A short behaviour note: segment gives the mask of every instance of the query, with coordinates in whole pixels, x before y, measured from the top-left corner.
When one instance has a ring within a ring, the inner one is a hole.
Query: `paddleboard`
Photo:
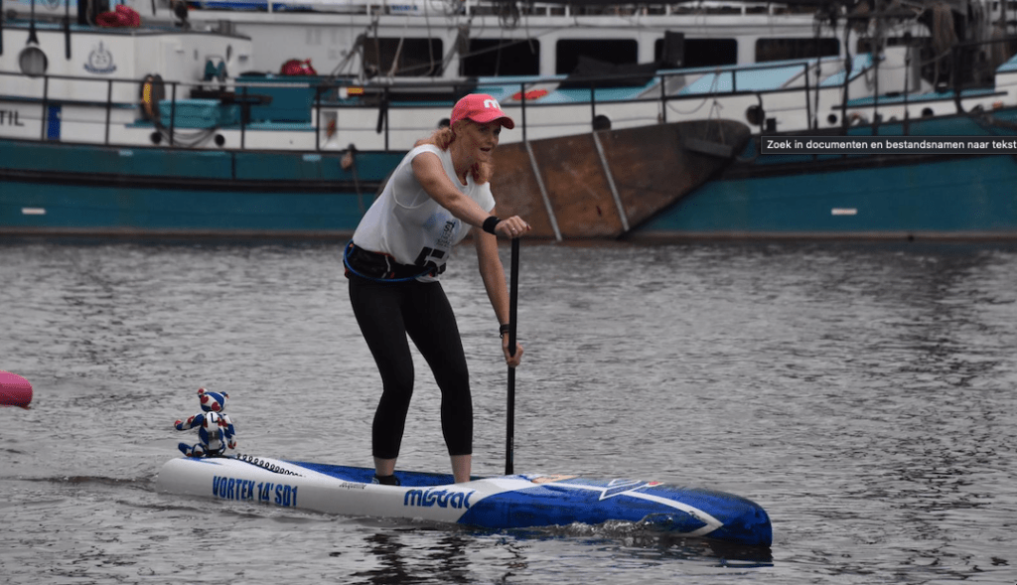
[[[596,525],[609,521],[625,521],[650,525],[681,535],[710,538],[752,546],[771,546],[772,530],[768,514],[754,502],[732,494],[653,481],[621,479],[602,480],[566,475],[524,474],[478,478],[456,485],[449,474],[396,471],[401,487],[372,484],[373,469],[237,455],[219,457],[172,459],[161,468],[157,481],[157,490],[166,493],[272,505],[342,515],[411,518],[493,529],[564,526],[576,523]]]
[[[31,384],[24,378],[16,374],[0,370],[0,405],[27,407],[31,402],[33,393]]]

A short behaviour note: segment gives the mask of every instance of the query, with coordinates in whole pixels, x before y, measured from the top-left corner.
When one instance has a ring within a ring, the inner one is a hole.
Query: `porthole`
[[[600,114],[596,115],[593,121],[593,131],[610,130],[611,128],[611,120],[605,115]]]

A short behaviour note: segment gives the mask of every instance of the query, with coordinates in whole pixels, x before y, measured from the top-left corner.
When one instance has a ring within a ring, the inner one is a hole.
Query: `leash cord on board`
[[[235,457],[239,460],[262,468],[275,473],[285,475],[300,476],[300,474],[291,471],[253,456],[241,454],[237,454]]]

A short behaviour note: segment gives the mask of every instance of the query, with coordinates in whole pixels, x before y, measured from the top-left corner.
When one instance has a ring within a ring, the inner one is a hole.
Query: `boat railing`
[[[564,17],[591,16],[632,16],[686,14],[734,14],[741,15],[754,14],[773,15],[803,12],[792,5],[751,0],[715,1],[697,2],[693,5],[670,2],[648,2],[636,3],[623,1],[585,3],[536,1],[521,3],[511,3],[483,0],[464,0],[454,3],[440,4],[425,0],[188,0],[186,4],[196,9],[264,11],[270,13],[281,13],[297,11],[336,12],[347,14],[365,14],[371,16],[389,14],[412,16],[434,16],[452,13],[470,16],[492,14],[513,18],[524,16]]]
[[[46,75],[30,78],[41,85],[41,118],[45,121],[50,104],[94,105],[105,109],[103,144],[111,144],[110,130],[114,111],[132,104],[125,96],[136,95],[141,117],[136,121],[164,127],[166,142],[171,146],[184,146],[178,138],[177,113],[181,103],[197,92],[207,96],[217,96],[221,103],[239,107],[240,149],[246,148],[246,133],[250,125],[250,109],[264,101],[263,91],[271,88],[304,89],[311,92],[315,126],[321,127],[321,112],[326,109],[368,108],[378,110],[376,133],[384,135],[384,149],[389,150],[392,144],[388,116],[390,110],[420,106],[419,98],[432,95],[434,102],[450,108],[456,98],[472,91],[493,93],[501,99],[517,95],[519,99],[502,101],[503,107],[520,109],[522,141],[528,140],[528,113],[544,108],[571,107],[587,102],[589,109],[587,129],[601,130],[610,128],[610,120],[601,114],[609,105],[659,103],[656,122],[675,121],[681,103],[741,97],[755,102],[745,112],[746,121],[760,130],[774,130],[773,119],[766,116],[767,103],[780,96],[796,94],[807,119],[814,122],[812,93],[821,89],[809,70],[821,61],[813,60],[759,64],[749,67],[726,67],[668,70],[649,75],[644,85],[630,85],[619,91],[619,81],[630,80],[634,75],[608,75],[569,80],[567,91],[579,96],[550,102],[530,98],[528,94],[535,87],[547,86],[560,90],[566,78],[562,76],[491,80],[406,82],[360,85],[353,80],[287,78],[283,81],[232,79],[221,82],[186,82],[107,78],[102,80],[62,75]],[[762,87],[745,81],[746,76],[790,69],[795,70],[793,77],[802,81],[789,86]],[[711,89],[700,91],[683,82],[676,88],[669,82],[685,77],[711,75],[715,78]],[[40,140],[47,137],[47,123],[40,126]],[[53,89],[74,83],[74,91]],[[351,89],[363,92],[357,97],[349,97]],[[320,131],[314,148],[322,149]],[[82,84],[102,87],[82,91]],[[14,73],[0,72],[2,76],[22,76]]]
[[[268,106],[273,90],[296,91],[304,95],[301,128],[315,131],[314,150],[334,150],[336,146],[323,144],[324,112],[349,109],[372,110],[377,114],[374,133],[382,138],[383,150],[393,150],[390,111],[426,105],[448,112],[457,97],[472,92],[492,93],[505,108],[517,112],[523,142],[533,138],[527,130],[535,130],[535,112],[544,108],[588,106],[588,115],[577,133],[611,128],[611,120],[601,114],[621,104],[657,104],[656,115],[641,114],[638,120],[622,121],[631,125],[679,121],[671,113],[690,101],[726,100],[729,105],[745,108],[744,112],[722,112],[723,118],[743,119],[758,132],[781,131],[772,113],[787,109],[785,117],[808,120],[799,130],[819,130],[817,105],[821,91],[825,97],[824,114],[834,110],[831,105],[836,98],[844,115],[835,126],[848,128],[846,85],[866,71],[853,70],[835,83],[826,84],[816,69],[838,59],[810,59],[740,66],[661,70],[652,73],[573,78],[567,76],[470,79],[450,82],[445,80],[359,83],[356,79],[283,77],[214,79],[198,82],[162,80],[150,75],[143,80],[119,78],[98,79],[63,75],[26,76],[20,73],[0,72],[2,86],[17,90],[5,91],[4,100],[20,103],[39,103],[39,139],[97,142],[94,132],[81,130],[73,136],[52,136],[52,106],[87,106],[103,112],[101,119],[93,114],[87,123],[103,126],[103,145],[121,144],[110,130],[118,124],[157,128],[151,135],[153,143],[179,147],[195,146],[193,132],[180,132],[177,113],[186,101],[200,96],[229,110],[233,115],[210,121],[205,129],[239,128],[239,149],[247,149],[246,136],[252,125],[252,110]],[[963,93],[971,89],[972,80],[956,77],[943,95],[953,97],[959,109]],[[966,43],[954,50],[958,58],[986,43]],[[876,95],[870,107],[878,111],[882,98]],[[998,71],[1017,70],[1009,61]],[[221,148],[220,136],[206,133]],[[996,39],[987,43],[1009,43],[1015,39]],[[547,93],[531,94],[536,88],[548,88]],[[638,75],[647,79],[642,85],[632,79]],[[826,127],[836,130],[829,119]],[[878,58],[871,65],[878,68]]]
[[[669,109],[682,102],[741,97],[755,102],[746,112],[747,121],[761,130],[773,129],[773,120],[764,116],[767,97],[799,94],[806,118],[814,121],[811,95],[820,89],[813,70],[818,62],[829,63],[832,59],[808,59],[738,67],[730,66],[666,70],[643,76],[649,80],[642,84],[618,85],[641,75],[632,73],[571,79],[566,76],[484,79],[468,82],[428,81],[373,85],[355,105],[336,95],[346,90],[362,88],[346,81],[326,80],[316,86],[314,97],[315,110],[319,116],[324,109],[371,105],[378,110],[376,132],[384,135],[385,150],[389,149],[391,128],[388,121],[389,110],[414,106],[420,102],[400,102],[399,98],[415,94],[427,96],[428,92],[439,93],[437,100],[450,109],[456,98],[471,92],[489,93],[500,100],[503,108],[519,108],[522,141],[528,141],[528,129],[533,127],[527,113],[544,108],[589,106],[586,130],[610,130],[610,120],[600,113],[609,105],[658,103],[658,112],[651,123],[676,121],[669,113]],[[703,75],[714,75],[725,81],[712,91],[685,91],[689,85],[681,82],[676,89],[669,81]],[[784,76],[788,82],[761,88],[759,84],[738,80],[750,73],[757,75],[770,71],[789,71],[793,73]],[[529,97],[534,88],[548,87],[561,93],[566,80],[568,91],[578,95],[570,99],[546,100]],[[246,85],[252,88],[259,86],[257,81]]]
[[[520,98],[502,106],[520,108],[523,139],[527,139],[527,112],[546,107],[576,106],[576,100],[545,103],[528,98],[528,90],[545,85],[562,89],[565,76],[523,78],[519,80],[486,80],[407,82],[361,85],[347,79],[306,79],[289,77],[279,81],[238,78],[216,81],[191,82],[164,80],[150,76],[142,80],[123,78],[93,78],[49,74],[32,76],[11,72],[0,72],[0,78],[19,78],[3,85],[19,89],[5,94],[5,99],[22,102],[39,102],[40,139],[47,139],[50,106],[67,105],[100,108],[104,113],[101,120],[92,120],[103,127],[103,144],[112,144],[111,130],[117,110],[137,108],[137,124],[151,123],[164,128],[168,145],[178,146],[176,121],[178,109],[183,102],[199,95],[239,109],[240,115],[236,121],[241,133],[241,148],[245,147],[244,135],[250,124],[250,108],[266,103],[264,92],[271,89],[302,89],[311,93],[309,112],[315,112],[317,127],[322,109],[369,108],[378,110],[377,134],[385,134],[385,150],[389,149],[388,110],[419,106],[421,97],[450,108],[456,98],[472,91],[491,92],[503,96],[518,93]],[[581,94],[579,98],[589,102],[589,128],[604,129],[598,110],[608,104],[660,102],[660,121],[668,122],[668,104],[741,95],[752,96],[762,105],[765,94],[812,91],[806,74],[804,87],[762,89],[739,87],[740,73],[749,70],[722,67],[667,71],[645,76],[650,80],[640,86],[627,86],[624,99],[607,93],[618,90],[620,81],[631,79],[632,75],[601,76],[569,80],[568,91]],[[724,77],[731,85],[712,92],[681,93],[681,89],[668,91],[670,81],[691,74]],[[788,62],[769,65],[756,65],[751,71],[788,69]],[[811,62],[792,65],[807,73]],[[353,89],[362,91],[360,97],[350,97]]]

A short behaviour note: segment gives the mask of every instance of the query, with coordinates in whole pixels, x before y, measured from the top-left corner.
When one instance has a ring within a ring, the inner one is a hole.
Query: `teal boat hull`
[[[402,153],[356,153],[354,167],[343,169],[342,155],[278,151],[210,151],[178,149],[113,147],[10,140],[0,141],[0,233],[30,234],[34,233],[229,235],[339,235],[352,233],[364,212],[374,200],[378,187],[402,158]]]
[[[349,236],[404,153],[392,151],[355,152],[352,165],[343,165],[343,152],[243,151],[147,147],[121,147],[8,139],[0,139],[0,234],[90,234],[256,236]],[[623,236],[633,238],[1017,238],[1017,157],[1006,155],[760,155],[757,136],[733,162],[699,188],[658,212]],[[910,122],[909,135],[1014,136],[1010,125],[992,125],[963,115]],[[851,129],[850,135],[902,135],[902,123]],[[1017,121],[1017,109],[993,113],[994,121]]]

